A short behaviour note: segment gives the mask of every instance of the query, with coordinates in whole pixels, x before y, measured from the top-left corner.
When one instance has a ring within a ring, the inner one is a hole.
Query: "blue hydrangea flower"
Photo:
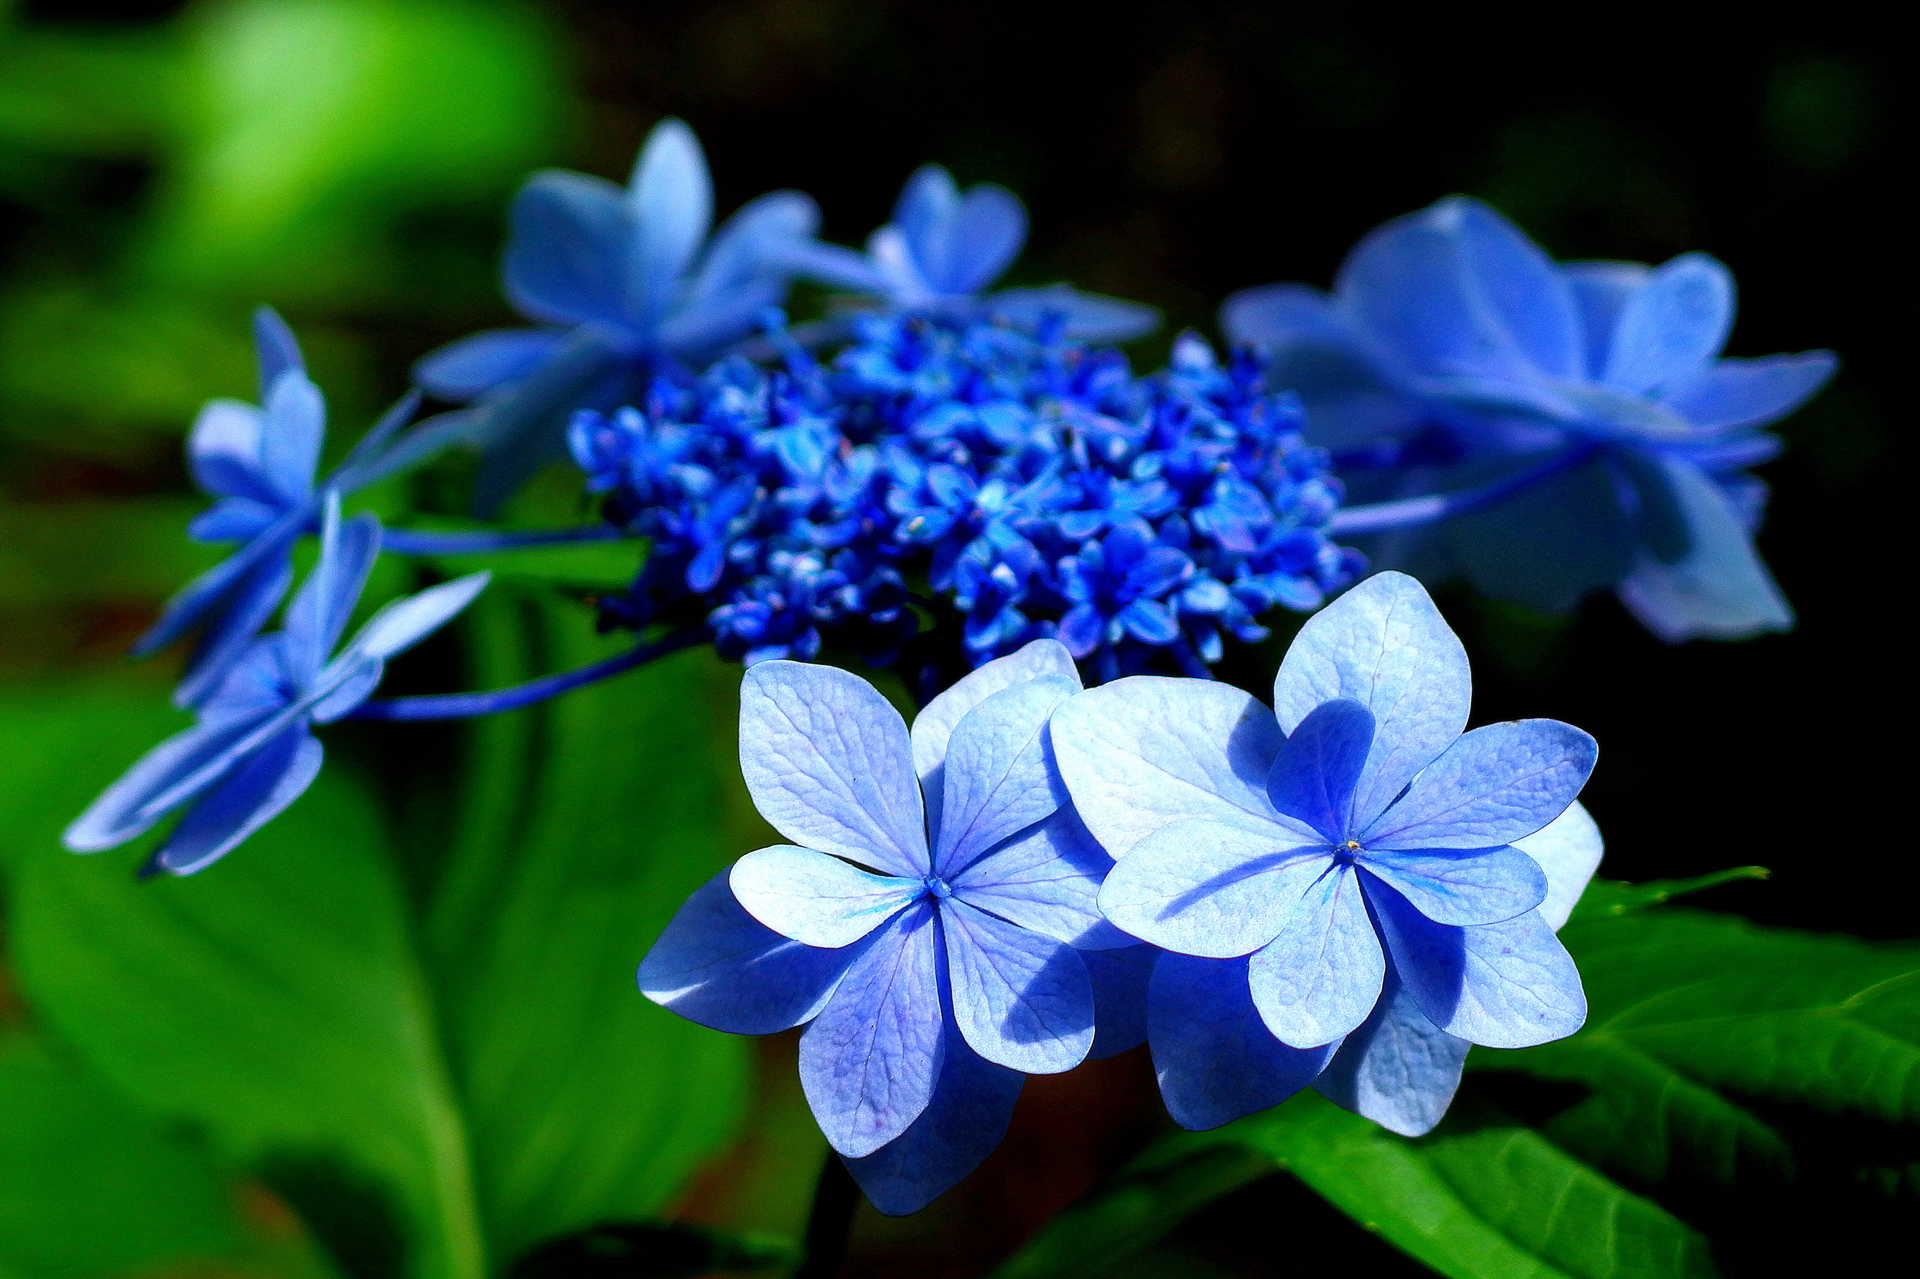
[[[367,700],[379,682],[387,659],[409,647],[456,615],[486,585],[488,573],[477,573],[394,602],[376,613],[338,654],[334,652],[379,551],[380,525],[370,513],[340,520],[337,494],[328,493],[324,506],[321,552],[314,568],[286,610],[282,631],[251,640],[212,692],[197,705],[198,723],[155,747],[100,796],[66,831],[62,840],[74,852],[95,852],[118,846],[143,833],[178,808],[187,811],[148,861],[146,870],[188,875],[219,859],[300,796],[319,772],[324,752],[311,727],[337,720]]]
[[[193,580],[171,599],[157,622],[133,647],[143,657],[171,644],[199,625],[203,630],[174,699],[177,706],[197,706],[210,696],[282,600],[292,581],[291,548],[319,519],[321,500],[316,473],[325,432],[325,399],[309,379],[294,335],[275,312],[264,307],[254,316],[262,407],[220,398],[205,405],[188,437],[188,460],[195,483],[216,502],[189,525],[189,535],[199,541],[242,543],[235,554]],[[414,410],[406,399],[376,425],[325,483],[332,491],[351,492],[390,470],[381,450]]]
[[[878,296],[893,310],[962,318],[997,318],[1032,331],[1044,324],[1057,324],[1069,340],[1122,343],[1157,328],[1159,314],[1152,308],[1108,297],[1083,293],[1066,285],[984,292],[1014,262],[1026,240],[1029,222],[1019,197],[997,184],[979,183],[962,192],[944,167],[929,164],[911,174],[898,199],[891,221],[871,234],[863,255],[832,245],[796,244],[791,251],[795,268],[823,282]]]
[[[475,404],[437,428],[464,437],[488,452],[475,500],[483,510],[497,506],[534,468],[564,453],[566,423],[582,407],[610,409],[633,400],[664,361],[699,366],[755,329],[763,313],[784,297],[793,260],[818,227],[818,211],[810,197],[795,191],[772,192],[746,204],[709,237],[713,197],[708,165],[690,128],[671,118],[650,133],[626,188],[580,173],[552,170],[534,174],[515,199],[503,265],[503,286],[514,308],[543,327],[486,332],[462,339],[424,358],[414,371],[418,384],[439,398]]]
[[[1791,612],[1751,544],[1766,491],[1745,469],[1774,455],[1779,444],[1762,430],[1817,392],[1836,366],[1826,351],[1749,360],[1719,358],[1735,314],[1733,281],[1719,261],[1691,252],[1656,268],[1617,262],[1554,263],[1514,225],[1477,200],[1451,198],[1375,229],[1351,252],[1331,296],[1292,283],[1247,290],[1228,300],[1222,318],[1229,336],[1267,352],[1272,383],[1302,394],[1315,441],[1333,449],[1357,502],[1335,525],[1347,533],[1379,533],[1364,545],[1377,564],[1404,567],[1430,579],[1459,572],[1488,594],[1544,609],[1564,611],[1588,592],[1611,588],[1650,631],[1671,642],[1697,637],[1736,638],[1791,626]]]
[[[833,668],[775,660],[750,668],[742,687],[741,760],[758,810],[793,843],[752,852],[694,894],[640,965],[640,987],[651,999],[724,1032],[760,1034],[806,1024],[800,1052],[802,1083],[822,1130],[881,1212],[913,1212],[965,1176],[998,1144],[1026,1073],[1064,1072],[1095,1051],[1117,1051],[1138,1042],[1138,1017],[1129,1011],[1096,1045],[1096,1004],[1138,986],[1138,946],[1099,917],[1095,895],[1110,862],[1082,829],[1049,757],[1046,725],[1053,710],[1081,688],[1071,659],[1056,642],[1042,640],[978,670],[927,705],[909,731],[897,712],[865,680]],[[1082,954],[1108,948],[1132,952],[1090,970]]]
[[[1470,687],[1464,651],[1416,581],[1394,572],[1371,577],[1306,623],[1276,676],[1274,712],[1233,687],[1197,680],[1130,678],[1078,696],[1055,716],[1052,742],[1078,812],[1116,862],[1099,899],[1110,922],[1167,952],[1152,974],[1149,1036],[1170,1113],[1188,1127],[1207,1128],[1275,1103],[1312,1080],[1359,1034],[1329,1093],[1402,1130],[1431,1108],[1430,1060],[1382,1065],[1415,1038],[1520,1047],[1572,1034],[1586,1015],[1579,977],[1540,910],[1555,885],[1525,844],[1567,813],[1595,760],[1590,736],[1547,719],[1498,724],[1465,733]],[[1564,831],[1545,840],[1559,874],[1575,869],[1584,849]],[[1421,1078],[1400,1100],[1375,1096],[1393,1068]]]

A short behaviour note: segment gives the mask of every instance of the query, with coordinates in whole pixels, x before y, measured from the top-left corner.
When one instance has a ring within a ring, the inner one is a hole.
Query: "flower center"
[[[1335,857],[1344,862],[1352,862],[1357,854],[1362,851],[1362,845],[1356,840],[1349,839],[1340,844],[1335,845],[1333,850]]]
[[[951,896],[952,890],[945,880],[936,876],[929,876],[924,881],[925,886],[936,899],[944,900]]]

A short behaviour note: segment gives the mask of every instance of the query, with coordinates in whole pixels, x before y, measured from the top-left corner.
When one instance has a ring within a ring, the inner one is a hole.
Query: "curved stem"
[[[804,1258],[791,1279],[832,1279],[840,1273],[847,1254],[854,1213],[860,1196],[857,1186],[838,1154],[829,1149],[817,1181],[804,1238]]]
[[[1339,509],[1332,514],[1325,529],[1330,534],[1357,534],[1425,524],[1481,510],[1500,503],[1541,482],[1584,463],[1599,451],[1599,445],[1589,443],[1575,446],[1517,474],[1478,488],[1451,494],[1439,494]]]
[[[621,540],[630,536],[622,530],[605,524],[563,529],[492,532],[438,532],[390,528],[382,531],[382,549],[403,554],[440,555],[487,552],[545,545]]]
[[[521,708],[627,671],[662,656],[705,641],[705,631],[690,629],[580,668],[493,692],[419,696],[367,701],[345,718],[414,721],[468,718]]]

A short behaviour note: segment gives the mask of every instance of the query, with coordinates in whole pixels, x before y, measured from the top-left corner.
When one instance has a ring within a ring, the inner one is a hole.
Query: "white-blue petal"
[[[1145,676],[1126,678],[1077,695],[1056,712],[1050,729],[1055,758],[1083,821],[1111,856],[1122,860],[1139,840],[1173,821],[1200,816],[1218,821],[1268,823],[1277,820],[1264,786],[1283,737],[1270,711],[1249,694],[1219,682]],[[1301,843],[1313,836],[1303,826]]]
[[[1722,264],[1704,253],[1685,253],[1654,269],[1624,303],[1615,329],[1604,380],[1618,389],[1643,395],[1691,379],[1721,352],[1733,321],[1735,301],[1733,279]]]
[[[1585,808],[1577,800],[1562,815],[1539,832],[1515,842],[1514,846],[1532,857],[1544,872],[1548,885],[1546,897],[1536,909],[1555,931],[1564,925],[1598,867],[1604,852],[1604,842],[1599,828]]]
[[[654,127],[640,153],[625,196],[633,230],[626,265],[628,307],[642,324],[653,325],[664,319],[711,225],[713,193],[704,153],[691,130],[683,121],[669,118]]]
[[[440,399],[458,403],[468,401],[500,385],[527,376],[554,354],[564,339],[562,333],[546,329],[513,329],[485,331],[446,345],[417,361],[412,372],[415,383]]]
[[[950,881],[955,896],[1020,925],[1082,949],[1129,947],[1138,943],[1106,920],[1098,908],[1098,890],[1114,863],[1067,805],[973,863]]]
[[[1525,355],[1534,369],[1550,378],[1570,380],[1581,377],[1584,363],[1578,312],[1571,287],[1552,260],[1518,228],[1485,203],[1456,197],[1463,251],[1477,302],[1493,314],[1507,339]]]
[[[937,932],[931,908],[923,904],[894,918],[847,970],[824,1010],[810,1024],[801,1041],[799,1067],[803,1088],[820,1128],[835,1150],[853,1159],[872,1153],[903,1133],[928,1106],[940,1071],[945,1025],[938,980]]]
[[[1283,1043],[1307,1049],[1337,1042],[1367,1018],[1377,1003],[1385,970],[1384,955],[1356,875],[1348,867],[1327,867],[1321,877],[1309,886],[1300,905],[1274,940],[1250,957],[1248,971],[1251,996],[1268,1029]]]
[[[1792,412],[1824,386],[1839,364],[1832,352],[1816,351],[1754,359],[1720,359],[1704,368],[1696,377],[1669,390],[1662,400],[1663,406],[1699,427],[1719,429],[1764,426]]]
[[[189,435],[187,450],[189,466],[196,484],[210,496],[233,496],[249,498],[277,510],[285,503],[285,497],[263,472],[261,461],[263,410],[235,400],[214,399],[202,408]]]
[[[1364,705],[1374,716],[1375,735],[1366,770],[1356,787],[1352,809],[1356,825],[1364,825],[1393,800],[1414,776],[1442,753],[1464,729],[1472,692],[1466,652],[1418,581],[1401,573],[1383,572],[1368,578],[1308,620],[1289,648],[1274,682],[1275,709],[1281,728],[1290,734],[1322,702],[1348,697]]]
[[[287,502],[305,498],[312,490],[325,430],[325,403],[318,388],[298,369],[291,369],[280,375],[268,398],[260,429],[260,465],[262,477]]]
[[[1368,1021],[1349,1035],[1313,1085],[1326,1098],[1403,1136],[1422,1136],[1442,1119],[1458,1086],[1470,1043],[1439,1030],[1426,1018],[1397,978],[1389,973],[1386,990]]]
[[[1124,931],[1166,949],[1197,956],[1224,958],[1248,954],[1270,942],[1288,923],[1332,860],[1325,845],[1299,846],[1292,832],[1278,826],[1232,825],[1200,819],[1185,819],[1169,824],[1139,842],[1106,878],[1098,902],[1109,920]]]
[[[1375,721],[1365,706],[1349,698],[1340,698],[1321,704],[1298,725],[1283,744],[1268,779],[1267,792],[1276,810],[1305,824],[1331,845],[1345,842],[1352,835],[1351,801],[1373,743]]]
[[[631,225],[622,190],[601,178],[549,169],[533,175],[516,196],[510,211],[510,237],[503,261],[503,285],[510,301],[529,319],[551,323],[603,322],[624,325],[630,321],[622,299],[623,265]]]
[[[1488,725],[1461,736],[1413,780],[1403,795],[1362,830],[1357,839],[1368,849],[1483,849],[1510,844],[1545,827],[1572,803],[1594,768],[1598,744],[1584,731],[1555,720],[1537,719]]]
[[[694,892],[672,919],[639,965],[638,984],[645,996],[691,1020],[727,1033],[768,1034],[805,1023],[819,1014],[860,947],[831,950],[808,946],[775,933],[749,915],[734,897],[724,870]]]
[[[405,650],[450,620],[468,605],[488,584],[492,573],[484,570],[430,588],[386,605],[363,626],[348,646],[353,653],[385,659]]]
[[[1750,533],[1726,492],[1695,465],[1670,454],[1654,454],[1651,461],[1664,470],[1686,522],[1690,547],[1680,562],[1665,565],[1643,551],[1636,567],[1617,589],[1621,601],[1650,632],[1671,644],[1697,638],[1736,639],[1792,628],[1795,615],[1753,545]]]
[[[1547,879],[1536,861],[1516,848],[1503,846],[1478,850],[1370,851],[1360,859],[1367,871],[1392,885],[1429,919],[1442,924],[1479,925],[1501,922],[1535,909],[1546,899]]]
[[[1028,1073],[1060,1073],[1085,1059],[1094,1037],[1094,1006],[1090,980],[1077,952],[1071,946],[989,915],[955,898],[940,906],[951,983],[954,1019],[968,1042],[986,1060]]]
[[[294,725],[261,747],[194,801],[153,857],[151,862],[177,875],[189,875],[213,863],[290,805],[310,786],[322,767],[324,750],[304,725]]]
[[[861,939],[926,891],[922,881],[874,875],[835,857],[791,845],[776,845],[744,855],[733,865],[728,882],[735,898],[755,919],[777,933],[812,946],[839,949]]]
[[[1152,1057],[1162,1096],[1171,1118],[1189,1130],[1207,1130],[1279,1104],[1312,1081],[1332,1055],[1335,1046],[1296,1050],[1271,1035],[1250,997],[1246,959],[1216,960],[1165,953],[1156,962],[1150,985],[1148,1019]]]
[[[755,805],[768,822],[795,843],[902,877],[921,878],[930,873],[922,804],[905,723],[884,697],[862,678],[835,668],[774,659],[750,667],[742,682],[740,732],[741,767]]]
[[[1079,684],[1078,670],[1066,648],[1057,640],[1045,638],[1030,642],[1012,654],[994,660],[969,673],[929,702],[914,719],[911,735],[916,770],[929,795],[939,793],[937,772],[946,756],[949,738],[962,717],[993,694],[1019,683],[1048,676],[1065,677]]]
[[[937,875],[955,875],[1003,840],[1053,814],[1069,797],[1053,761],[1048,741],[1048,722],[1057,708],[1081,690],[1078,680],[1052,676],[1023,682],[992,695],[966,714],[955,728],[942,769],[942,790],[937,802],[940,818],[933,863]]]
[[[1586,261],[1562,264],[1560,269],[1570,285],[1581,320],[1585,379],[1596,382],[1604,377],[1620,315],[1628,300],[1644,283],[1651,269],[1640,263],[1613,261]]]

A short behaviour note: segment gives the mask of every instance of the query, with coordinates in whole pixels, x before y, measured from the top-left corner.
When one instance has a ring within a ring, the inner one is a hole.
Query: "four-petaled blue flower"
[[[972,673],[928,705],[911,728],[869,683],[838,669],[774,660],[751,667],[742,686],[741,760],[759,811],[794,843],[752,852],[695,893],[640,966],[640,986],[651,998],[701,1023],[735,1033],[767,1033],[809,1022],[799,1050],[803,1085],[820,1127],[879,1209],[895,1215],[916,1210],[965,1176],[998,1144],[1025,1074],[1071,1069],[1096,1047],[1096,996],[1125,980],[1126,962],[1087,964],[1081,953],[1137,945],[1099,916],[1095,895],[1110,862],[1080,826],[1051,758],[1046,725],[1055,708],[1081,689],[1072,660],[1057,642],[1041,639]],[[1123,1025],[1101,1032],[1100,1054],[1133,1046],[1141,1032]]]
[[[584,406],[604,410],[635,401],[663,360],[703,365],[723,348],[749,334],[785,294],[793,261],[818,228],[815,202],[799,191],[773,191],[746,204],[709,237],[714,194],[705,158],[690,128],[671,118],[651,131],[626,189],[590,175],[552,169],[532,176],[515,199],[503,265],[503,287],[516,310],[546,327],[482,332],[425,357],[414,370],[417,383],[436,396],[456,402],[478,401],[437,428],[466,438],[488,453],[475,498],[482,510],[498,506],[537,466],[563,454],[570,415]]]
[[[1124,930],[1166,950],[1153,972],[1148,1016],[1155,1063],[1170,1113],[1189,1128],[1207,1128],[1275,1104],[1325,1071],[1321,1091],[1400,1132],[1425,1131],[1445,1108],[1467,1042],[1514,1048],[1566,1036],[1581,1026],[1586,1008],[1577,972],[1541,909],[1569,908],[1597,860],[1597,838],[1584,814],[1567,815],[1594,762],[1594,741],[1582,731],[1548,719],[1498,724],[1463,734],[1471,690],[1464,651],[1415,580],[1389,572],[1362,583],[1305,624],[1276,676],[1274,712],[1233,687],[1197,680],[1133,677],[1079,695],[1054,717],[1052,742],[1078,812],[1117,863],[1099,895],[1104,915]]]
[[[370,513],[342,522],[336,493],[325,498],[320,555],[310,575],[286,610],[282,631],[250,640],[220,682],[198,705],[198,724],[159,744],[102,794],[64,833],[63,843],[76,853],[100,851],[126,843],[184,805],[188,810],[146,864],[146,871],[188,875],[216,861],[303,794],[321,768],[323,750],[310,728],[339,719],[367,700],[379,682],[387,659],[409,647],[456,615],[485,586],[490,574],[477,573],[393,602],[374,615],[337,656],[333,655],[379,550],[380,524]]]
[[[309,379],[295,338],[276,312],[263,307],[254,315],[262,407],[220,398],[204,406],[188,439],[188,460],[194,480],[216,503],[191,523],[188,535],[200,541],[244,543],[236,553],[193,580],[169,601],[160,619],[134,646],[135,655],[146,656],[174,642],[198,624],[202,632],[174,700],[181,707],[199,706],[214,692],[286,594],[292,579],[291,548],[319,519],[322,488],[348,494],[390,469],[381,449],[415,409],[413,399],[404,399],[380,421],[321,486],[315,480],[325,432],[325,403],[319,390]]]
[[[1379,504],[1335,519],[1339,533],[1378,532],[1365,547],[1377,566],[1405,568],[1429,580],[1459,571],[1486,593],[1547,610],[1566,610],[1591,590],[1612,589],[1650,631],[1672,643],[1694,637],[1736,638],[1791,626],[1792,614],[1751,544],[1766,489],[1744,469],[1772,457],[1779,443],[1760,429],[1797,408],[1829,378],[1836,360],[1826,351],[1749,360],[1719,359],[1734,315],[1734,287],[1724,265],[1693,252],[1654,268],[1619,262],[1554,263],[1514,225],[1478,201],[1455,197],[1375,229],[1348,256],[1331,297],[1298,284],[1244,290],[1222,308],[1226,333],[1269,354],[1269,381],[1303,396],[1314,441],[1333,450],[1353,500]]]
[[[943,166],[929,164],[912,173],[898,198],[891,221],[870,235],[864,256],[833,245],[795,244],[789,254],[796,269],[819,280],[880,297],[891,310],[943,315],[959,319],[998,319],[1032,330],[1052,322],[1069,341],[1122,342],[1149,333],[1160,321],[1155,309],[1109,297],[1084,293],[1066,285],[984,292],[1016,259],[1028,235],[1027,215],[1020,198],[998,184],[979,183],[962,192]]]

